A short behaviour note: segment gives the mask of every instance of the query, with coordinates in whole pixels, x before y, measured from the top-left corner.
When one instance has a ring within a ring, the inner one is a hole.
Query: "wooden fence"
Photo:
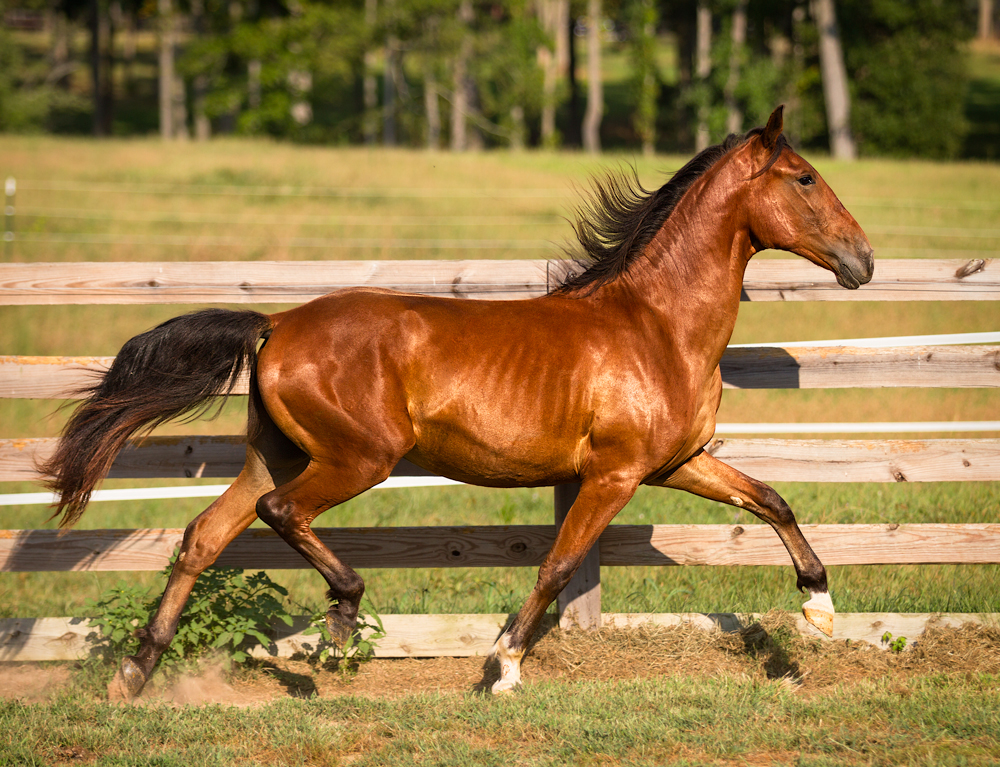
[[[302,302],[347,285],[369,285],[462,298],[520,298],[545,294],[553,271],[546,261],[244,262],[239,263],[162,263],[0,264],[0,305]],[[993,481],[1000,479],[1000,439],[848,440],[716,439],[707,447],[715,456],[761,480],[826,482]],[[803,348],[750,347],[727,350],[721,364],[726,388],[1000,387],[1000,346],[925,346],[881,349],[841,347]],[[689,621],[734,626],[735,616],[601,616],[600,566],[655,565],[786,565],[788,555],[769,527],[752,525],[614,525],[608,529],[558,603],[564,625],[630,625],[638,620]],[[874,280],[859,291],[843,290],[832,276],[801,259],[751,261],[744,284],[743,301],[849,300],[880,301],[1000,300],[1000,266],[987,260],[878,260]],[[538,566],[553,538],[555,526],[317,529],[347,563],[357,567],[441,567]],[[1000,563],[1000,524],[804,525],[805,534],[826,564]],[[0,571],[160,570],[180,540],[183,530],[0,530]],[[244,461],[241,437],[157,437],[120,454],[110,477],[234,477]],[[460,655],[486,652],[507,616],[385,616],[390,635],[379,647],[380,655]],[[111,357],[9,357],[0,357],[0,398],[65,398],[95,370],[107,368]],[[86,624],[75,619],[23,619],[0,622],[0,660],[75,657],[83,651]],[[269,530],[250,529],[223,553],[219,564],[275,568],[304,568],[305,562]],[[860,614],[838,616],[837,636],[876,640],[887,627],[913,635],[928,622],[981,620],[983,616],[895,616]],[[53,439],[0,439],[0,481],[37,480],[34,465],[54,447]],[[555,521],[558,525],[575,496],[575,485],[555,488]],[[279,649],[289,652],[309,643],[296,633],[279,641]],[[427,473],[404,460],[393,474],[414,477]]]

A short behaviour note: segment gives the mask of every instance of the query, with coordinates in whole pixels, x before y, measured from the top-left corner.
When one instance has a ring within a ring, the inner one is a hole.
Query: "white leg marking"
[[[807,621],[829,637],[833,637],[833,627],[835,611],[829,592],[810,592],[811,597],[803,606],[803,614]]]
[[[520,667],[523,651],[512,651],[507,642],[507,635],[503,634],[497,641],[491,654],[499,661],[501,672],[501,677],[492,687],[493,694],[503,694],[512,692],[521,682]]]

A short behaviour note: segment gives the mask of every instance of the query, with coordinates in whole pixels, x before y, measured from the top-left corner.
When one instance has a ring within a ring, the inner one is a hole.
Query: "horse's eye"
[[[798,183],[803,186],[807,186],[815,184],[814,178],[810,175],[806,174],[798,179]]]

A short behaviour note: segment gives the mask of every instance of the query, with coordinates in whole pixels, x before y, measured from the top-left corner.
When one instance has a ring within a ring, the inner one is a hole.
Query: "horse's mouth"
[[[837,282],[846,289],[855,290],[872,279],[874,269],[873,250],[869,249],[862,255],[837,258],[837,267],[835,271]]]

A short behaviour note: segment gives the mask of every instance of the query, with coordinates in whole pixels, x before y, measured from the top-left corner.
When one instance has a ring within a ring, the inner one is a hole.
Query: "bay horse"
[[[546,296],[516,301],[467,301],[362,288],[341,290],[276,315],[213,308],[180,316],[130,340],[69,420],[50,460],[40,467],[50,477],[63,527],[73,525],[128,438],[174,418],[197,415],[231,391],[244,369],[250,374],[246,463],[231,487],[188,525],[158,611],[138,633],[141,648],[123,661],[110,687],[122,696],[138,695],[170,641],[196,578],[256,517],[264,521],[319,571],[329,586],[327,624],[340,643],[354,631],[364,584],[310,529],[316,516],[384,481],[402,457],[442,477],[489,487],[537,487],[579,482],[579,492],[539,570],[535,587],[493,648],[502,673],[492,690],[505,693],[520,683],[521,658],[541,619],[608,524],[643,484],[679,489],[747,510],[772,526],[791,555],[799,589],[809,593],[803,614],[817,628],[832,635],[834,612],[824,567],[803,536],[788,505],[772,488],[720,462],[702,449],[713,436],[721,392],[720,360],[735,327],[745,267],[752,256],[766,247],[790,251],[833,272],[841,286],[854,290],[873,277],[873,250],[864,232],[813,167],[791,149],[783,135],[781,106],[765,125],[699,153],[657,191],[646,191],[629,175],[597,182],[590,210],[574,226],[584,253],[579,269]]]

